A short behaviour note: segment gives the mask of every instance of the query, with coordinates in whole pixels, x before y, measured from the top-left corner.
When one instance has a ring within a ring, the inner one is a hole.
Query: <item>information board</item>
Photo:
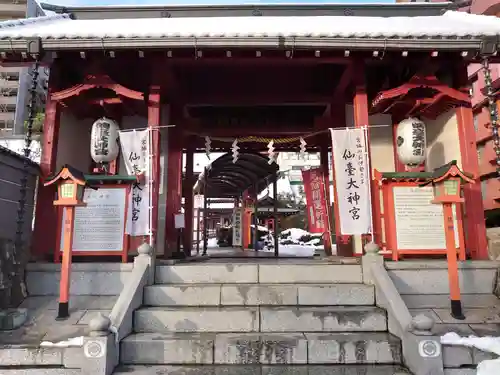
[[[393,186],[394,211],[396,232],[397,246],[398,250],[438,250],[446,249],[445,231],[444,226],[443,208],[441,204],[434,204],[430,202],[434,199],[433,187],[403,186]],[[453,211],[455,235],[455,247],[460,249],[459,234],[456,208],[453,204]]]
[[[75,252],[122,252],[125,246],[124,237],[126,215],[127,187],[119,188],[100,188],[96,190],[88,188],[85,189],[84,196],[84,201],[88,205],[85,207],[76,207],[75,213],[72,250]],[[64,237],[63,225],[61,225],[60,248],[60,252],[63,249]],[[62,218],[62,223],[64,223],[66,213],[64,208]]]

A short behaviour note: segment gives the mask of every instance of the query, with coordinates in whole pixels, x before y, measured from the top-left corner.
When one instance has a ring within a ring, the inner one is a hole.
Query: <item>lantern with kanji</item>
[[[398,123],[396,133],[397,152],[399,160],[404,164],[410,167],[414,167],[420,165],[425,161],[426,153],[426,127],[424,122],[416,118],[408,118]]]
[[[91,156],[94,161],[99,164],[112,162],[117,158],[119,151],[119,145],[118,141],[119,135],[119,129],[118,125],[114,120],[104,117],[95,121],[92,126],[90,149]]]
[[[44,184],[44,186],[48,186],[57,183],[57,191],[56,200],[52,203],[57,206],[85,206],[84,200],[84,190],[87,185],[84,174],[80,171],[66,164],[57,175],[47,180]]]

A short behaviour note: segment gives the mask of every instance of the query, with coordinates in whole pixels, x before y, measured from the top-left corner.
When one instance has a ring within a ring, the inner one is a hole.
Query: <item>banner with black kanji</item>
[[[360,128],[358,129],[331,129],[334,170],[336,189],[336,198],[335,202],[338,206],[339,217],[340,221],[340,231],[342,235],[358,235],[372,233],[371,204],[369,170],[366,137],[366,132]]]

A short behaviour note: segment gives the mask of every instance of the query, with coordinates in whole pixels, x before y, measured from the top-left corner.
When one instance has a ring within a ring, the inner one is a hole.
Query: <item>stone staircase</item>
[[[155,284],[144,289],[144,305],[134,312],[134,332],[121,342],[120,363],[117,373],[198,374],[295,374],[390,375],[406,371],[402,367],[401,342],[387,332],[387,317],[385,311],[375,306],[375,292],[373,286],[362,284],[361,266],[357,264],[332,264],[321,261],[280,261],[229,264],[213,262],[164,266],[157,266]]]

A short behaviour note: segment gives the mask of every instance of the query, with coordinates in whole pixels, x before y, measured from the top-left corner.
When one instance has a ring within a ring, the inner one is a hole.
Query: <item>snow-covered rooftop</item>
[[[157,47],[168,45],[177,46],[181,44],[192,45],[194,37],[198,45],[204,41],[209,42],[211,46],[248,45],[248,41],[259,42],[270,47],[284,42],[280,38],[291,38],[298,43],[304,39],[310,42],[334,40],[352,43],[353,39],[362,40],[397,41],[402,42],[417,39],[419,43],[427,45],[433,41],[439,41],[443,48],[453,48],[453,41],[479,41],[485,37],[497,37],[500,33],[500,20],[492,16],[475,15],[462,12],[448,11],[441,16],[397,17],[316,16],[266,17],[200,17],[166,18],[104,19],[71,19],[69,15],[60,15],[0,22],[0,42],[5,40],[5,48],[14,46],[10,42],[39,37],[49,44],[56,43],[59,49],[75,47],[69,45],[68,41],[80,41],[84,47],[91,48],[89,42],[97,41],[101,47],[111,47],[102,43],[114,41],[118,47],[134,46]],[[146,45],[154,40],[155,45]]]

